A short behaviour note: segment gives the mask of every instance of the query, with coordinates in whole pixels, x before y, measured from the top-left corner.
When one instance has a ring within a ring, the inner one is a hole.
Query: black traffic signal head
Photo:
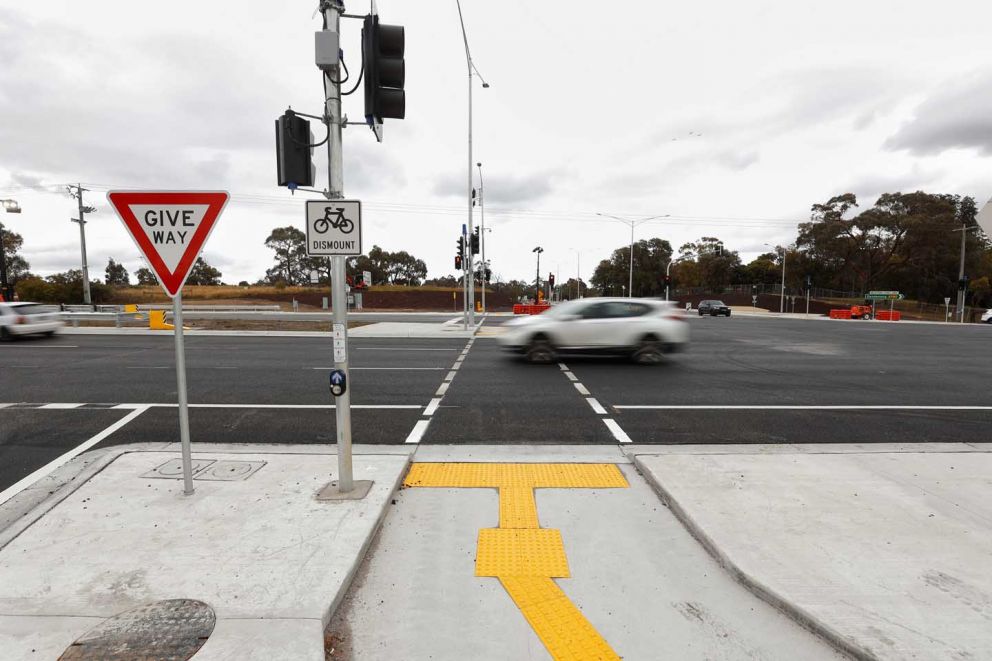
[[[404,59],[405,43],[405,34],[403,26],[380,25],[378,15],[371,14],[365,17],[362,38],[364,70],[365,114],[366,120],[370,125],[381,122],[384,118],[403,119],[405,115],[405,63]]]
[[[455,269],[458,270],[462,270],[462,257],[460,254],[456,254],[455,259]]]
[[[292,110],[288,110],[275,121],[277,156],[277,180],[279,186],[287,186],[293,189],[301,186],[306,187],[313,186],[315,179],[315,167],[312,160],[313,140],[309,122],[295,114]]]
[[[465,236],[459,236],[456,243],[456,254],[464,258],[465,256]]]
[[[479,254],[480,250],[480,232],[479,228],[475,228],[471,237],[471,251],[473,255]]]
[[[666,286],[670,286],[672,282],[672,278],[671,275],[666,274],[664,277],[664,283]]]
[[[555,283],[555,277],[553,273],[549,273],[548,280],[549,286],[553,287]]]

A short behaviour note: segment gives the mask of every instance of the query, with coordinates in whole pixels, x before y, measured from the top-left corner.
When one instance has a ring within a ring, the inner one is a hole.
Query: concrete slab
[[[867,453],[855,451],[844,454],[746,454],[637,456],[637,462],[696,536],[745,583],[839,641],[846,641],[861,658],[896,659],[992,659],[992,573],[992,516],[988,513],[992,492],[992,452]]]
[[[16,616],[2,615],[0,619],[0,650],[3,650],[3,658],[13,661],[29,660],[48,661],[56,659],[79,637],[100,623],[103,618],[44,616]]]
[[[802,444],[776,443],[774,444],[691,444],[679,445],[633,444],[621,446],[621,450],[628,456],[647,455],[682,455],[709,454],[714,455],[781,454],[850,454],[854,453],[875,454],[908,453],[912,454],[927,453],[992,452],[992,443],[985,444],[979,443],[824,443]]]
[[[344,592],[388,505],[409,460],[405,455],[355,455],[354,478],[375,480],[366,500],[322,504],[314,498],[318,489],[336,476],[336,463],[311,454],[210,454],[209,458],[266,461],[266,466],[244,481],[197,482],[195,496],[183,497],[180,481],[138,477],[173,455],[155,450],[122,454],[0,550],[0,612],[7,616],[105,618],[154,600],[184,597],[199,599],[214,607],[219,620],[296,620],[285,625],[286,631],[306,630],[322,655],[320,630]],[[61,644],[66,633],[61,629],[46,637],[47,646]],[[245,658],[220,646],[216,658]],[[256,658],[307,658],[303,655],[269,655]]]
[[[840,659],[832,649],[734,582],[694,541],[630,464],[621,467],[630,485],[629,489],[537,489],[536,500],[541,527],[560,529],[572,577],[555,581],[619,655],[627,659]],[[341,658],[472,660],[547,659],[551,657],[497,579],[475,577],[476,542],[479,529],[499,525],[499,504],[495,489],[406,488],[401,491],[344,603],[327,630],[351,642]],[[528,461],[533,456],[520,452],[506,460]]]
[[[297,661],[325,661],[323,645],[323,625],[320,620],[308,619],[289,620],[269,619],[222,619],[217,621],[214,633],[194,657],[192,661],[272,661],[276,660]]]
[[[473,336],[476,330],[471,327],[464,331],[460,325],[448,324],[405,322],[380,322],[354,328],[348,330],[349,337],[356,338],[381,337],[400,338],[469,338]]]

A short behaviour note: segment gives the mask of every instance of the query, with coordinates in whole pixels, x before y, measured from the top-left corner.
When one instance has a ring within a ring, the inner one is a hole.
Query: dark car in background
[[[711,316],[717,316],[724,315],[728,317],[731,315],[731,308],[719,300],[702,300],[698,306],[698,312],[700,316],[707,314]]]

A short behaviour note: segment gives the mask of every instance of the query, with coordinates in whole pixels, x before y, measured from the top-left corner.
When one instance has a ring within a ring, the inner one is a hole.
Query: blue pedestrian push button
[[[347,383],[346,376],[343,370],[335,369],[330,372],[330,389],[333,396],[338,397],[344,394],[347,388]]]

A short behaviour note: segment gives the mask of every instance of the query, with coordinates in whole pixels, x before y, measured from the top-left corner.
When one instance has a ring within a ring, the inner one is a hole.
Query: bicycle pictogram
[[[339,229],[342,233],[347,234],[352,232],[354,228],[354,222],[344,217],[344,208],[340,207],[334,208],[326,207],[324,217],[314,221],[314,231],[319,234],[323,234],[329,231],[330,228]]]

